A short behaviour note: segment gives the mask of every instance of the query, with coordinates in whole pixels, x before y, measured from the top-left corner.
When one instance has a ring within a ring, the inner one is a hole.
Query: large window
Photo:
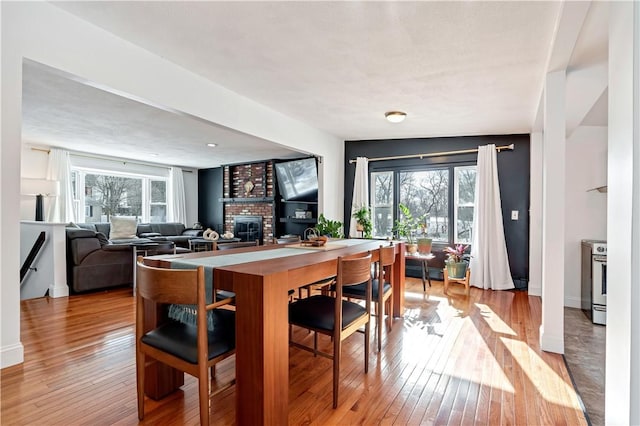
[[[409,170],[395,170],[372,172],[371,177],[372,186],[371,199],[375,237],[387,237],[392,235],[393,223],[398,213],[397,202],[407,206],[415,217],[425,217],[424,224],[417,236],[425,236],[439,242],[450,243],[471,243],[476,173],[476,165],[456,166],[451,165]]]
[[[167,184],[166,180],[148,176],[140,176],[110,173],[87,169],[75,169],[72,174],[72,178],[76,215],[79,222],[108,222],[112,216],[134,216],[141,222],[165,222],[167,218]]]

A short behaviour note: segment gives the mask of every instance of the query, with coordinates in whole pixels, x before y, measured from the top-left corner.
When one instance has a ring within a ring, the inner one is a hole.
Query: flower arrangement
[[[463,244],[459,244],[454,247],[445,247],[444,251],[447,255],[446,263],[459,263],[463,261],[467,257],[469,257],[465,253],[469,246]]]

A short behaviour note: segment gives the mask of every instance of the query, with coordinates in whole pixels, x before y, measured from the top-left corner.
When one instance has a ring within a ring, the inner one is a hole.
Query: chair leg
[[[392,331],[393,318],[392,307],[392,303],[393,294],[391,294],[387,300],[387,310],[388,322],[389,332]]]
[[[316,357],[318,352],[317,350],[318,344],[318,333],[314,331],[314,357]]]
[[[200,377],[198,378],[199,384],[199,394],[200,416],[200,425],[209,425],[209,384],[208,369],[205,364],[204,368],[200,368]]]
[[[384,310],[384,303],[380,304],[382,303],[377,302],[376,305],[376,306],[380,305],[379,312],[380,310],[379,314],[376,319],[377,320],[378,346],[378,352],[382,351],[381,350],[382,328],[383,324]]]
[[[210,369],[211,379],[214,379],[216,376],[216,364],[213,364]]]
[[[341,353],[341,339],[338,335],[338,337],[334,337],[334,342],[333,365],[333,409],[337,408],[338,404],[339,377],[339,373]]]
[[[364,359],[365,367],[365,374],[368,373],[369,356],[370,346],[370,325],[371,321],[370,321],[366,323],[365,328],[365,361]]]
[[[144,420],[144,415],[145,379],[145,354],[138,351],[136,355],[136,366],[137,388],[137,394],[138,416],[139,420]]]

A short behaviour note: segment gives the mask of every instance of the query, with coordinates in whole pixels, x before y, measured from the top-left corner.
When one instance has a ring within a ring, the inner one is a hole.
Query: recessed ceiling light
[[[392,123],[399,123],[403,121],[406,117],[406,113],[405,112],[397,111],[390,111],[385,113],[385,116],[388,121]]]
[[[212,148],[217,146],[217,144],[213,143],[208,143],[207,145],[208,147],[212,147]]]
[[[153,157],[157,157],[160,155],[157,153],[150,153],[149,155]]]

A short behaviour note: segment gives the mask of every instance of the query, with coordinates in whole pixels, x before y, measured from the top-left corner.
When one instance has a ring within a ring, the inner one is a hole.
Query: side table
[[[429,287],[431,287],[431,283],[429,274],[429,270],[428,261],[435,258],[435,254],[429,253],[424,254],[422,253],[417,252],[413,253],[405,253],[405,259],[412,259],[420,262],[421,266],[422,277],[423,291],[426,292],[426,284],[428,281]]]

